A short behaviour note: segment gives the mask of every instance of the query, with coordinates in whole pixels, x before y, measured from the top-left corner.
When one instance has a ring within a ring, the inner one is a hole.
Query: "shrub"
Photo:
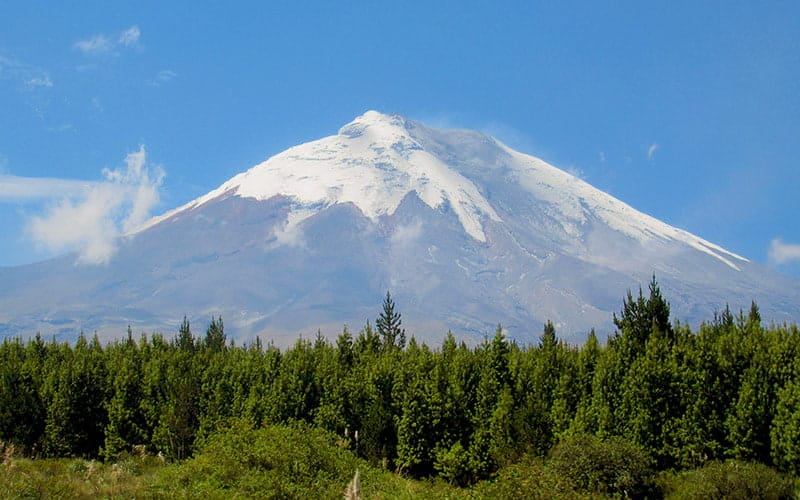
[[[493,479],[479,482],[469,490],[474,498],[531,499],[565,499],[574,500],[596,496],[591,493],[575,491],[572,484],[564,478],[557,475],[543,464],[543,460],[539,458],[523,457],[521,461],[501,468]]]
[[[790,499],[793,495],[793,486],[792,481],[766,465],[731,460],[724,462],[712,462],[701,468],[674,474],[663,475],[660,482],[667,499],[738,499],[747,500],[757,498],[766,500],[775,499]]]
[[[551,452],[547,467],[552,473],[566,481],[579,491],[592,492],[637,497],[645,496],[652,489],[652,458],[641,448],[620,438],[613,438],[603,441],[591,435],[580,435],[570,437],[556,445]]]
[[[459,441],[448,449],[443,448],[437,449],[435,453],[436,457],[434,466],[440,477],[452,484],[460,485],[464,485],[468,482],[472,475],[472,471],[469,466],[469,457],[467,452]]]
[[[236,423],[227,429],[210,435],[201,443],[195,457],[178,466],[175,480],[190,497],[211,496],[257,495],[268,498],[329,498],[340,496],[358,466],[357,460],[351,453],[336,446],[336,437],[326,431],[303,424],[284,426],[272,426],[256,429],[242,423]]]

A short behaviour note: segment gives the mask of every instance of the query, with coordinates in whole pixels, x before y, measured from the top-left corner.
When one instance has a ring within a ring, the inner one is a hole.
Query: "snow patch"
[[[512,159],[512,165],[520,185],[539,199],[548,202],[556,209],[559,221],[569,236],[577,236],[581,233],[580,226],[586,223],[590,214],[598,217],[612,228],[645,244],[654,239],[661,239],[678,241],[715,258],[737,271],[741,270],[735,261],[748,262],[748,260],[688,232],[671,226],[637,210],[580,179],[537,158],[516,151],[497,141],[496,142]]]

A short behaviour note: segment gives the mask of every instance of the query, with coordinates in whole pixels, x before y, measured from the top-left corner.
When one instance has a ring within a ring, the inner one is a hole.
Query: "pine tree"
[[[646,344],[645,353],[636,359],[625,376],[622,386],[621,414],[617,417],[623,421],[624,437],[644,447],[650,455],[656,458],[662,468],[674,466],[675,438],[679,419],[683,416],[685,408],[683,385],[679,375],[678,362],[668,340],[663,332],[655,329]]]
[[[217,319],[213,318],[207,330],[204,342],[204,347],[211,352],[215,353],[223,351],[226,347],[226,339],[222,317],[220,315]],[[188,328],[188,321],[187,323],[187,330]]]
[[[794,363],[796,373],[793,379],[788,382],[779,392],[776,412],[771,431],[771,452],[774,463],[783,470],[790,472],[795,475],[800,474],[800,358]]]
[[[476,392],[476,397],[472,420],[473,432],[469,449],[469,461],[471,470],[479,477],[484,477],[494,471],[507,450],[503,446],[508,435],[507,428],[510,424],[511,417],[508,411],[509,400],[513,401],[509,386],[511,379],[509,367],[509,346],[501,328],[499,324],[491,343],[486,342],[479,353],[483,359]]]
[[[577,405],[575,417],[570,424],[568,434],[576,434],[593,433],[597,431],[597,424],[595,416],[591,410],[592,396],[592,388],[595,370],[600,358],[602,351],[594,329],[592,329],[586,341],[578,353],[576,364]]]
[[[380,351],[381,343],[380,337],[373,329],[368,319],[364,327],[359,333],[355,342],[354,350],[359,356],[367,354],[376,354]]]
[[[757,307],[753,306],[747,321],[740,313],[739,330],[744,334],[745,352],[751,362],[742,375],[738,389],[738,394],[731,407],[726,422],[730,445],[729,454],[734,458],[746,460],[757,460],[768,464],[770,459],[770,427],[775,409],[777,390],[774,386],[776,382],[771,375],[771,366],[775,361],[770,350],[770,339],[761,327]]]
[[[387,351],[397,348],[404,349],[406,340],[405,335],[405,330],[401,328],[402,322],[400,313],[395,311],[395,305],[388,290],[383,303],[382,312],[376,320],[376,326],[380,337],[382,341],[382,348]]]
[[[433,438],[434,415],[429,400],[422,374],[417,374],[411,378],[410,384],[405,388],[401,408],[401,414],[398,420],[397,429],[397,465],[399,470],[418,474],[422,474],[430,472],[433,460],[432,453],[435,442]]]
[[[39,395],[40,385],[36,378],[41,371],[41,361],[30,355],[32,350],[24,347],[19,338],[13,340],[5,339],[0,346],[0,442],[13,443],[18,450],[28,453],[32,450],[44,430],[44,409]]]
[[[337,339],[337,359],[342,367],[348,369],[352,367],[354,359],[353,339],[346,325],[345,325],[342,332]]]
[[[631,363],[637,357],[644,353],[646,342],[650,335],[655,331],[661,332],[668,340],[673,340],[674,334],[670,322],[670,307],[661,293],[654,274],[649,287],[649,297],[645,298],[640,287],[638,296],[635,300],[629,290],[620,315],[613,314],[613,321],[618,329],[618,334],[613,338],[613,342],[617,343],[624,362]]]
[[[145,444],[150,435],[145,424],[145,416],[141,409],[142,397],[142,365],[137,346],[129,334],[128,340],[120,344],[112,345],[106,349],[109,375],[107,381],[110,391],[110,397],[105,403],[108,414],[108,424],[105,429],[105,435],[103,455],[106,459],[115,459],[122,451],[130,451],[133,445]]]
[[[106,383],[105,358],[96,335],[90,344],[82,334],[76,342],[74,350],[66,344],[58,347],[59,354],[62,358],[51,365],[47,383],[47,415],[44,440],[45,453],[50,456],[58,457],[71,456],[96,457],[104,443],[104,430],[108,419],[105,404]]]
[[[195,340],[190,328],[190,324],[185,315],[179,329],[179,332],[176,343],[178,347],[182,350],[189,351],[194,351],[196,346],[195,345]]]

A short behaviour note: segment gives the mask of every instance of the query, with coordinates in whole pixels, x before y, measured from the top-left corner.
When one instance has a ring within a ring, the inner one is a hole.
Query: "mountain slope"
[[[9,285],[0,293],[0,335],[35,331],[73,333],[80,328],[117,336],[129,322],[137,329],[173,330],[184,314],[205,324],[212,315],[223,315],[230,334],[245,338],[258,334],[287,338],[319,329],[333,337],[345,323],[356,330],[376,314],[386,289],[391,289],[409,329],[424,338],[438,338],[448,329],[477,338],[500,322],[514,335],[529,340],[538,337],[543,321],[554,320],[562,337],[580,341],[592,326],[609,333],[611,314],[619,308],[626,289],[635,289],[656,273],[676,317],[696,324],[727,304],[745,308],[755,298],[766,320],[797,321],[800,317],[800,288],[795,280],[772,273],[708,241],[652,218],[539,159],[512,150],[495,139],[474,131],[433,129],[404,118],[370,111],[341,128],[337,135],[293,147],[236,176],[204,196],[152,220],[120,242],[118,253],[107,267],[75,266],[71,256],[30,266],[0,270],[0,279]]]

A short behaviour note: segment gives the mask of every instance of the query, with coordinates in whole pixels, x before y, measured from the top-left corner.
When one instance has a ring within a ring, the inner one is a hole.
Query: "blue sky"
[[[0,8],[0,265],[20,265],[80,247],[99,245],[149,215],[165,211],[206,193],[237,173],[290,146],[335,133],[341,125],[369,109],[398,113],[433,125],[473,128],[489,132],[512,146],[572,172],[640,210],[786,273],[800,276],[800,169],[797,164],[800,124],[800,3],[794,2],[250,2],[61,2],[11,1]]]

